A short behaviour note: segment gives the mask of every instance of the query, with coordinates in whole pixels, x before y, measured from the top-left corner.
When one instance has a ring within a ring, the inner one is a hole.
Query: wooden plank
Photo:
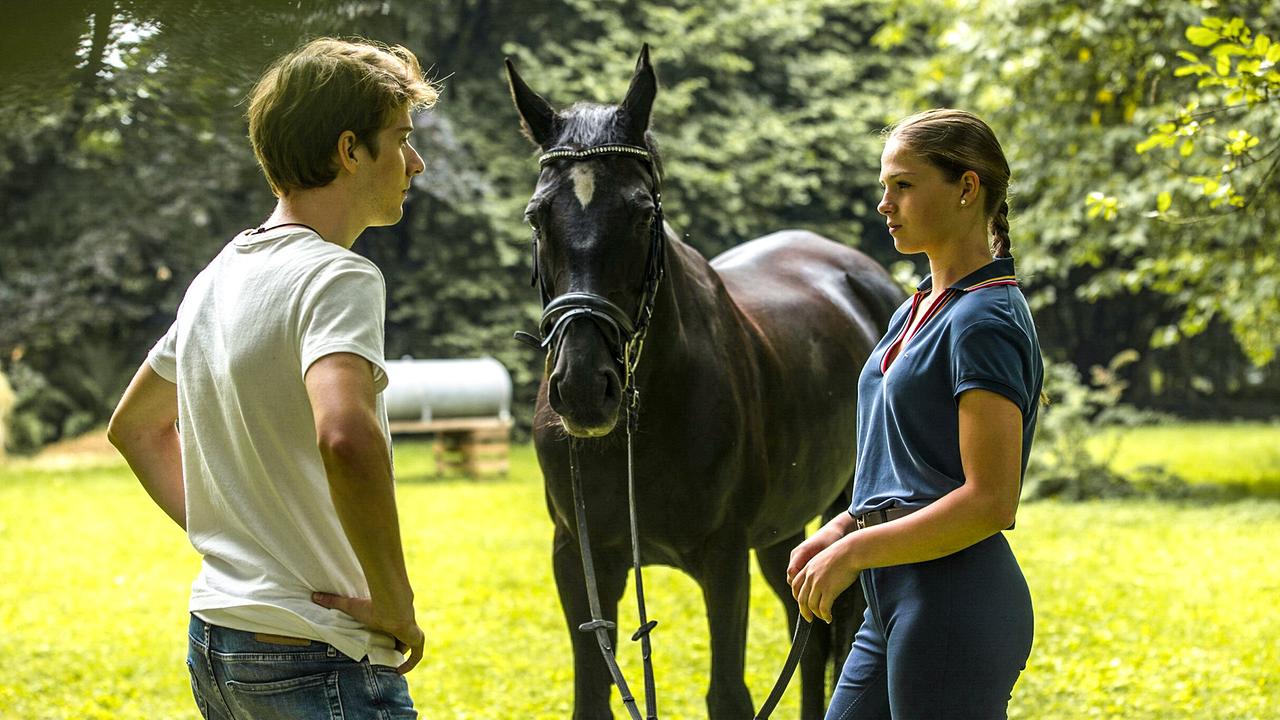
[[[437,475],[465,475],[474,477],[478,476],[506,474],[509,470],[509,460],[506,456],[498,458],[477,458],[461,460],[437,457]]]
[[[476,477],[506,474],[509,470],[509,451],[511,422],[489,417],[452,419],[423,423],[410,424],[411,431],[434,433],[433,445],[438,476],[459,474]]]
[[[491,417],[459,418],[443,418],[425,422],[421,421],[393,421],[388,424],[391,434],[424,434],[457,431],[477,431],[481,430],[498,431],[509,431],[512,426],[512,421],[490,416]]]

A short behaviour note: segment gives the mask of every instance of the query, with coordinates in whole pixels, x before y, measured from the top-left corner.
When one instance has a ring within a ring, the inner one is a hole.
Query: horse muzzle
[[[591,323],[578,323],[566,330],[553,369],[548,378],[548,401],[551,409],[559,415],[566,430],[573,436],[586,438],[599,437],[609,434],[616,426],[622,404],[622,384],[616,361],[606,349],[599,333],[591,332]]]

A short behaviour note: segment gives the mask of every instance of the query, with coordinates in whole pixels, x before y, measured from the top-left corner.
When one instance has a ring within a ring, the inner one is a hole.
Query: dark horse
[[[647,149],[654,161],[620,152],[545,158],[526,216],[535,229],[535,270],[546,301],[570,293],[592,294],[631,314],[650,300],[652,312],[642,353],[632,378],[641,395],[633,447],[642,562],[679,567],[701,586],[708,618],[712,656],[707,705],[712,720],[744,720],[754,714],[744,675],[749,593],[749,549],[755,548],[762,574],[785,605],[794,628],[797,611],[784,575],[791,549],[803,540],[807,521],[845,510],[855,460],[856,378],[904,294],[882,267],[856,250],[805,231],[779,232],[738,246],[709,262],[666,227],[651,241],[661,171],[648,123],[658,83],[644,47],[627,95],[618,107],[580,103],[558,113],[526,84],[508,61],[510,88],[526,134],[543,150],[575,150],[620,144]],[[575,719],[611,718],[609,673],[592,636],[577,627],[590,618],[570,479],[569,442],[579,443],[589,533],[605,618],[614,622],[631,564],[625,431],[619,422],[627,376],[615,337],[604,322],[594,320],[557,327],[537,399],[534,438],[554,532],[553,569],[575,656]],[[825,703],[824,668],[828,657],[841,662],[860,619],[847,607],[836,639],[816,627],[802,663],[802,718],[820,718]],[[655,248],[666,273],[654,292],[651,280]]]

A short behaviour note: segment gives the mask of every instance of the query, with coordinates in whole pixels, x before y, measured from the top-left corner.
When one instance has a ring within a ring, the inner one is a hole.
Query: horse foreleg
[[[613,715],[610,707],[612,679],[594,633],[583,632],[578,629],[581,624],[592,620],[582,564],[582,558],[576,538],[565,529],[557,525],[554,538],[553,567],[560,602],[570,634],[574,659],[574,720],[590,720],[611,719]],[[628,564],[616,561],[612,556],[594,551],[594,562],[603,619],[616,623],[619,601],[625,589]],[[617,633],[615,629],[609,633],[612,647],[617,648]]]
[[[800,661],[800,679],[801,685],[800,718],[804,720],[818,720],[824,716],[826,697],[824,666],[831,651],[831,635],[819,620],[818,625],[812,630]],[[805,534],[801,532],[766,548],[757,548],[757,560],[763,576],[786,610],[788,620],[789,638],[793,636],[799,615],[798,608],[786,578],[786,570],[789,563],[791,550],[804,540]]]
[[[710,685],[706,699],[709,720],[739,720],[752,717],[753,709],[750,694],[744,681],[745,655],[749,601],[749,586],[748,549],[743,532],[714,538],[704,546],[697,578],[703,592],[707,612],[711,651]]]

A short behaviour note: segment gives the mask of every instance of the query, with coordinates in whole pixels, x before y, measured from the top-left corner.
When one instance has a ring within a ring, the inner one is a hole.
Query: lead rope
[[[629,511],[633,556],[633,569],[635,577],[639,627],[632,636],[632,641],[640,641],[642,652],[647,720],[657,720],[656,686],[652,662],[652,654],[650,634],[658,622],[648,620],[643,583],[636,504],[633,452],[633,434],[638,426],[638,392],[633,385],[627,393],[627,443]]]
[[[579,631],[594,633],[612,677],[619,690],[622,700],[633,720],[642,720],[640,712],[618,665],[608,632],[616,628],[616,624],[604,619],[602,615],[595,572],[590,547],[585,505],[578,473],[579,466],[577,450],[578,440],[570,437],[570,470],[579,543],[591,616],[591,621],[579,625]]]
[[[770,694],[755,716],[755,720],[767,720],[770,716],[786,690],[802,655],[811,631],[812,623],[797,615],[797,624],[791,648],[781,671]]]

